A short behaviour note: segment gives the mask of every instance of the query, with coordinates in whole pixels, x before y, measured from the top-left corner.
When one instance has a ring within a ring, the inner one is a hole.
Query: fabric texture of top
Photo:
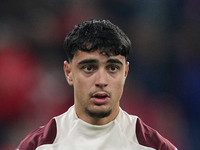
[[[120,150],[178,150],[168,140],[163,137],[155,130],[145,124],[141,119],[134,115],[130,115],[124,111],[120,108],[119,114],[116,119],[105,125],[93,125],[89,124],[78,118],[75,111],[74,106],[72,106],[64,113],[59,116],[55,117],[48,122],[45,126],[41,127],[34,131],[29,134],[20,144],[16,150]]]

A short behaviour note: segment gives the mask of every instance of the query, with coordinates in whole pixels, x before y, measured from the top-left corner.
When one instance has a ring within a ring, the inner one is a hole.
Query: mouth
[[[108,93],[104,92],[98,92],[92,95],[92,101],[93,99],[94,103],[99,104],[105,104],[108,100],[110,97],[110,95]]]

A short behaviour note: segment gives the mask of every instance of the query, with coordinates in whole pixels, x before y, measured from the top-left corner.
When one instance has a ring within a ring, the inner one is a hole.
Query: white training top
[[[47,125],[36,130],[29,134],[20,144],[16,150],[176,150],[176,148],[167,140],[161,136],[158,132],[144,124],[137,116],[130,115],[128,114],[120,108],[119,114],[116,119],[105,125],[92,125],[83,121],[76,116],[75,110],[73,105],[68,111],[59,116],[53,118]]]

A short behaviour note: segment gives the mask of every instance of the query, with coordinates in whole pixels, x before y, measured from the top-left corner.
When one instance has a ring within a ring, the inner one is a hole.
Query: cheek
[[[87,88],[84,88],[83,84],[81,83],[83,82],[81,82],[77,80],[76,79],[76,83],[75,81],[73,86],[74,88],[74,97],[76,102],[80,103],[84,103],[84,99],[86,98],[86,93],[87,89],[86,91]]]
[[[81,79],[80,81],[79,78],[76,78],[73,83],[75,84],[73,84],[74,86],[74,90],[77,91],[81,92],[83,89],[84,83]]]
[[[122,79],[120,79],[112,83],[112,87],[110,87],[114,90],[112,91],[115,92],[115,95],[120,96],[121,96],[123,91],[124,85],[124,80]]]
[[[89,82],[85,79],[80,76],[76,76],[76,78],[74,78],[73,83],[75,95],[78,95],[79,97],[83,97],[87,94],[87,90],[88,91],[90,87],[89,86]]]

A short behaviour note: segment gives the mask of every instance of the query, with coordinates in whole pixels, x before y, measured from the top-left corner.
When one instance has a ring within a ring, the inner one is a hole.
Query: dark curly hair
[[[76,24],[73,30],[67,35],[64,41],[64,49],[67,55],[68,61],[71,62],[73,58],[75,53],[79,50],[86,52],[90,52],[98,50],[100,53],[108,56],[113,55],[123,55],[126,59],[128,55],[131,47],[131,43],[130,40],[122,30],[117,26],[113,24],[108,20],[100,20],[95,19],[87,21],[77,25]]]

